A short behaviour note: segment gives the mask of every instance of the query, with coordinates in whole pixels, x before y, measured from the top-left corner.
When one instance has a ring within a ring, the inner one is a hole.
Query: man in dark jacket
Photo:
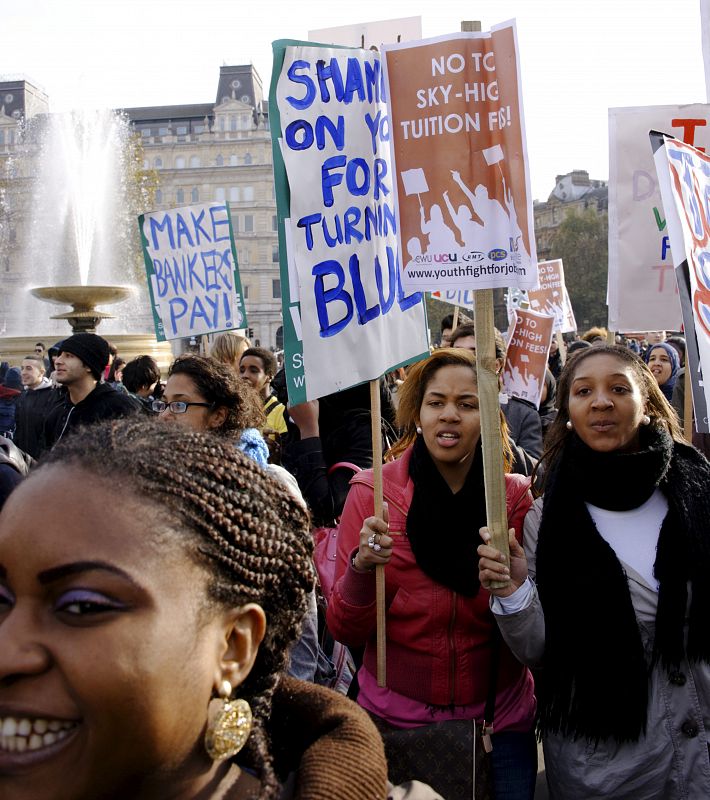
[[[44,423],[50,411],[59,400],[59,395],[45,375],[44,359],[39,354],[26,356],[21,362],[21,378],[24,390],[17,400],[15,413],[16,427],[14,440],[18,447],[36,459],[44,451],[43,437]]]
[[[0,510],[9,495],[15,487],[28,473],[33,462],[32,458],[18,448],[10,439],[0,436]]]
[[[87,333],[78,333],[61,343],[60,352],[55,361],[56,380],[60,387],[60,402],[50,413],[43,428],[46,447],[51,448],[72,428],[93,423],[105,419],[127,416],[140,410],[138,404],[126,394],[117,391],[108,384],[100,383],[101,375],[109,359],[109,346],[107,341],[98,335]]]

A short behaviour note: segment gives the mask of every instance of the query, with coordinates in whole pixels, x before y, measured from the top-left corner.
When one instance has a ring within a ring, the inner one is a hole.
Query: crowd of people
[[[366,385],[290,407],[275,355],[231,331],[214,337],[208,354],[178,355],[164,375],[147,354],[126,361],[97,334],[75,333],[47,352],[41,343],[17,365],[2,364],[0,393],[0,796],[5,800],[239,800],[252,798],[460,800],[474,795],[504,800],[533,800],[539,771],[537,737],[541,738],[549,796],[557,800],[693,800],[710,797],[710,589],[710,463],[681,434],[684,340],[661,332],[615,339],[599,328],[551,348],[539,406],[500,391],[500,420],[510,555],[495,548],[488,533],[474,324],[443,320],[441,346],[424,359],[381,380],[384,510],[376,515],[370,390]],[[377,590],[379,566],[384,567],[386,686],[379,680]],[[507,346],[496,331],[496,372],[502,374]]]

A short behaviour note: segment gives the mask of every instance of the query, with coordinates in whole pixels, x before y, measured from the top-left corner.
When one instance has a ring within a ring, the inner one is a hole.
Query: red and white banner
[[[608,287],[609,329],[618,332],[633,331],[680,330],[681,312],[674,272],[674,260],[651,150],[648,143],[649,130],[662,131],[710,152],[710,107],[702,104],[619,108],[609,108],[609,264]]]

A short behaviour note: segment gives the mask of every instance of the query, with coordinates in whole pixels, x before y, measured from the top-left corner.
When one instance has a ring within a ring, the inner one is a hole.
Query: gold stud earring
[[[209,723],[205,736],[205,747],[208,754],[214,761],[220,761],[234,756],[242,749],[250,734],[252,725],[252,713],[249,704],[243,699],[231,700],[232,688],[230,682],[225,680],[221,684],[219,694],[219,707]]]

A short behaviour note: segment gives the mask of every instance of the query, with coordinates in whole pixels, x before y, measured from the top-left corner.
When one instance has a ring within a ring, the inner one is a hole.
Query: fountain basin
[[[60,305],[71,305],[73,311],[51,317],[53,319],[64,319],[68,321],[74,333],[86,332],[95,333],[96,328],[103,319],[114,319],[113,315],[97,310],[95,306],[114,304],[126,300],[134,291],[132,287],[122,286],[67,286],[39,287],[30,290],[31,294],[41,300]]]

